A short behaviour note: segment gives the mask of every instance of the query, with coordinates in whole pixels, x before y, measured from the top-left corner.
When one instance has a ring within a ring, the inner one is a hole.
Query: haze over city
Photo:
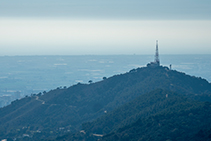
[[[211,16],[211,1],[207,0],[195,1],[197,0],[176,1],[162,0],[158,1],[154,0],[145,1],[141,0],[121,0],[123,1],[112,0],[105,1],[89,0],[72,1],[62,0],[58,1],[54,0],[35,0],[28,1],[24,0],[12,1],[1,0],[0,5],[0,33],[1,43],[0,41],[1,56],[8,55],[98,55],[121,54],[154,54],[155,40],[159,40],[159,47],[161,54],[210,54],[211,50]]]

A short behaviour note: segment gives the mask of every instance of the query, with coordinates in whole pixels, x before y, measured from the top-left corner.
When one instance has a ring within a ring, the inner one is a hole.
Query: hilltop
[[[191,76],[185,74],[174,70],[170,70],[166,67],[155,67],[157,68],[145,67],[132,70],[124,74],[119,74],[98,82],[90,84],[83,84],[79,83],[68,88],[59,88],[46,93],[33,95],[13,102],[8,106],[0,109],[0,137],[5,138],[16,138],[21,139],[25,135],[32,140],[51,138],[68,133],[73,133],[81,129],[83,123],[92,121],[121,106],[135,99],[139,96],[157,89],[162,89],[180,93],[190,99],[202,101],[211,101],[211,84],[204,79]]]

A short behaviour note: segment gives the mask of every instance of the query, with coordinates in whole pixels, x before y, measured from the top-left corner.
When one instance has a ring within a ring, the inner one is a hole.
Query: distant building
[[[147,67],[156,67],[160,66],[159,54],[158,49],[158,41],[156,41],[156,49],[155,58],[154,62],[151,62],[147,64]]]

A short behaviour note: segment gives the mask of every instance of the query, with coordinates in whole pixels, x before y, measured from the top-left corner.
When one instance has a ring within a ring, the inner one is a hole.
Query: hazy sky
[[[17,0],[1,0],[0,3],[0,55],[73,55],[96,54],[153,54],[155,49],[155,40],[159,40],[159,49],[161,54],[211,54],[211,0],[103,0]]]

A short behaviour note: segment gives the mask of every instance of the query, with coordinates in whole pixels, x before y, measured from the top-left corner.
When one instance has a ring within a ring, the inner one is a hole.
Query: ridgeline
[[[0,109],[0,139],[31,140],[79,140],[83,139],[90,140],[96,139],[109,140],[122,140],[124,135],[126,140],[149,139],[154,137],[164,139],[162,133],[166,130],[172,121],[178,120],[176,117],[172,118],[170,117],[179,114],[187,114],[194,117],[200,113],[201,117],[196,119],[192,118],[195,123],[202,123],[198,127],[202,129],[200,133],[210,132],[210,128],[204,128],[205,122],[200,122],[205,116],[200,111],[207,112],[208,119],[210,118],[209,107],[211,100],[211,84],[204,79],[191,76],[185,74],[174,70],[170,70],[166,67],[159,66],[155,68],[149,67],[134,69],[124,74],[119,74],[95,83],[87,84],[80,84],[74,85],[68,88],[56,89],[43,94],[38,94],[30,96],[14,101],[9,105]],[[159,127],[162,127],[159,134],[153,134],[142,129],[147,127],[152,128],[152,132]],[[198,135],[194,128],[190,127],[195,132],[186,138]],[[173,124],[176,134],[180,128]],[[184,112],[190,110],[197,111],[198,108],[198,113],[188,112]],[[180,125],[188,126],[190,122],[186,122]],[[137,130],[136,136],[130,132]],[[160,122],[167,118],[165,126],[163,126],[165,122]],[[141,127],[135,127],[135,125],[141,125]],[[148,138],[149,133],[153,135]],[[156,127],[155,125],[154,120],[156,120]],[[139,133],[139,130],[144,131]],[[204,107],[209,110],[203,109]],[[125,133],[129,133],[127,136]]]

